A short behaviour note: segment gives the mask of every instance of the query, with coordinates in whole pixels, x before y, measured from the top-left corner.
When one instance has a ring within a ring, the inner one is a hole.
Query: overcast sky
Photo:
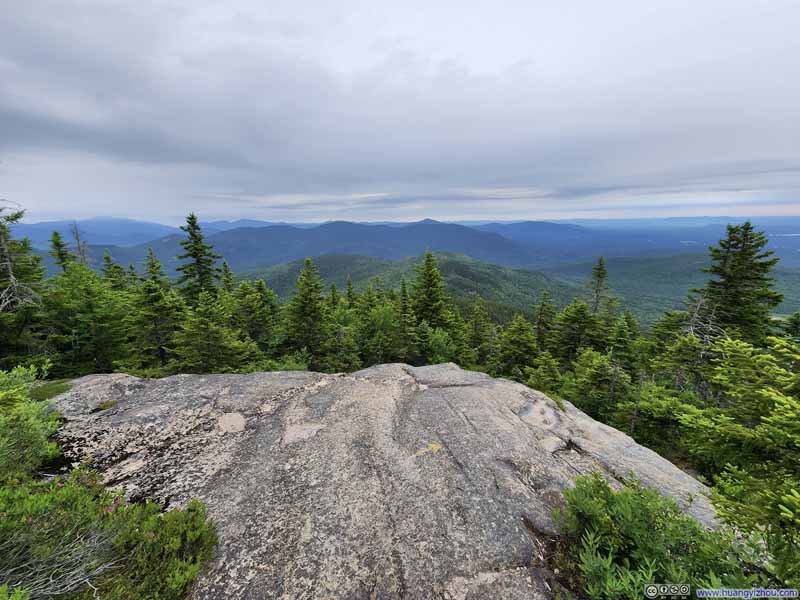
[[[28,207],[29,221],[109,215],[175,222],[192,209],[205,219],[245,217],[287,221],[534,218],[726,214],[800,214],[800,3],[796,0],[577,0],[558,2],[536,0],[270,1],[25,0],[0,17],[0,196]]]

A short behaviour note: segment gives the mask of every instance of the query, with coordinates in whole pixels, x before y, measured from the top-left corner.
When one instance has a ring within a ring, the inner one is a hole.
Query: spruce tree
[[[329,310],[335,310],[339,306],[341,299],[337,287],[335,283],[331,283],[329,291],[328,300],[328,306]]]
[[[354,290],[352,281],[350,275],[347,276],[346,291],[346,301],[349,308],[355,308],[357,301],[357,296]]]
[[[414,287],[414,306],[417,322],[426,321],[431,328],[446,329],[449,321],[449,305],[442,277],[433,254],[428,251],[424,256],[422,263],[418,267]]]
[[[335,309],[328,312],[328,329],[323,346],[322,357],[320,361],[320,369],[328,372],[349,372],[359,369],[362,363],[359,354],[360,345],[357,337],[355,311],[346,306],[345,303],[339,302]]]
[[[525,374],[526,368],[533,366],[538,353],[535,334],[533,327],[521,314],[517,314],[508,326],[504,328],[499,337],[497,345],[490,361],[490,371],[492,375],[508,377],[524,383],[526,378]]]
[[[103,256],[102,273],[104,278],[112,288],[119,291],[126,288],[128,284],[128,275],[123,267],[114,261],[113,260],[110,254],[106,249]]]
[[[474,354],[475,360],[478,365],[486,365],[492,348],[492,337],[493,329],[485,303],[480,296],[476,296],[472,304],[469,321],[467,325],[468,333],[468,343]]]
[[[419,341],[417,331],[417,324],[411,300],[409,296],[405,279],[403,278],[401,282],[399,302],[399,310],[398,353],[398,360],[412,364],[415,364],[419,357]]]
[[[527,378],[526,385],[547,394],[551,394],[559,390],[561,378],[558,361],[547,351],[541,351],[534,361],[533,366],[525,371]]]
[[[261,357],[255,343],[248,339],[242,340],[234,329],[227,326],[228,317],[223,311],[213,294],[208,291],[201,291],[198,297],[197,305],[187,312],[180,329],[175,335],[172,351],[174,368],[179,372],[198,373],[232,372],[246,370]]]
[[[221,256],[213,252],[213,246],[206,243],[195,213],[190,213],[187,218],[186,225],[180,227],[187,234],[187,238],[180,242],[185,252],[176,258],[180,259],[189,261],[177,267],[177,271],[181,274],[177,282],[182,292],[190,304],[194,305],[202,291],[213,292],[219,270],[215,263]]]
[[[53,231],[50,241],[50,249],[49,253],[55,260],[57,265],[61,268],[62,272],[66,272],[67,265],[75,261],[75,255],[71,252],[58,231]]]
[[[231,294],[234,290],[235,286],[234,276],[227,262],[223,260],[221,268],[219,277],[222,289]]]
[[[28,354],[38,351],[41,346],[40,337],[35,334],[40,321],[42,296],[45,290],[44,283],[44,270],[41,264],[41,258],[33,249],[28,239],[17,240],[12,238],[10,226],[22,218],[24,211],[16,210],[4,215],[3,207],[0,207],[0,368],[13,367],[27,359]]]
[[[115,291],[91,269],[80,263],[66,263],[66,271],[53,278],[43,303],[43,327],[48,333],[46,342],[50,355],[54,358],[51,374],[60,377],[112,371],[116,362],[124,358],[125,344],[124,317],[129,309],[125,295]]]
[[[184,301],[171,287],[160,262],[149,247],[145,265],[146,276],[134,295],[134,310],[128,320],[131,340],[130,358],[126,362],[139,369],[165,368],[168,363],[173,339],[180,327],[186,310]]]
[[[779,260],[772,250],[765,250],[768,240],[764,233],[755,231],[751,223],[748,221],[740,225],[727,225],[727,237],[719,241],[718,245],[710,247],[711,266],[703,271],[713,276],[702,289],[693,290],[700,295],[711,310],[718,324],[724,329],[731,329],[731,333],[738,333],[743,339],[756,343],[762,343],[771,330],[771,311],[782,302],[783,296],[773,290],[774,281],[770,274]]]
[[[609,296],[608,275],[604,257],[600,255],[592,269],[590,279],[588,283],[590,299],[589,301],[592,313],[597,314],[603,307],[605,302]]]
[[[553,333],[551,337],[550,350],[561,361],[562,367],[567,367],[578,355],[581,349],[593,346],[598,335],[599,323],[598,318],[584,301],[576,299],[557,315],[554,325]]]
[[[550,336],[554,326],[556,315],[556,308],[552,301],[549,291],[546,288],[542,293],[539,303],[535,307],[534,312],[533,323],[536,335],[537,343],[540,348],[545,348],[549,346]]]
[[[800,342],[800,311],[798,311],[789,316],[782,324],[783,331],[786,336]]]
[[[232,312],[232,322],[234,327],[243,333],[257,344],[260,350],[269,356],[275,351],[276,326],[278,314],[278,303],[276,293],[266,286],[265,280],[259,279],[254,283],[247,280],[243,281],[238,285],[233,294],[234,305]]]
[[[286,349],[291,352],[306,350],[311,357],[312,365],[318,365],[323,352],[323,343],[325,339],[325,311],[321,280],[316,267],[310,258],[306,258],[296,283],[296,291],[286,307],[286,326],[285,341]]]

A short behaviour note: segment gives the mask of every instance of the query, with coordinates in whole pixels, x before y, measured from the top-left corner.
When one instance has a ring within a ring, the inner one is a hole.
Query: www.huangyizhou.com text
[[[701,598],[742,598],[746,599],[765,598],[796,598],[800,595],[797,589],[791,588],[751,588],[747,589],[725,588],[700,588],[695,590],[696,597]]]

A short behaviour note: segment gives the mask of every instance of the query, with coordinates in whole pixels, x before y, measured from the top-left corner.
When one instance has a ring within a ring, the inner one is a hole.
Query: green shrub
[[[705,530],[698,522],[683,513],[675,503],[633,481],[627,483],[623,489],[615,492],[602,477],[596,474],[590,477],[579,477],[574,488],[565,492],[566,507],[557,515],[563,534],[560,540],[560,566],[572,584],[594,599],[641,599],[645,583],[685,583],[701,587],[749,587],[757,581],[750,567],[743,563],[741,551],[734,543],[733,536],[725,532]]]
[[[9,591],[8,586],[4,585],[0,585],[0,600],[29,600],[30,596],[25,590],[19,588]]]
[[[41,370],[33,367],[18,367],[10,371],[0,371],[0,483],[28,477],[45,462],[58,454],[58,449],[49,439],[57,427],[57,416],[42,402],[37,402],[30,399],[29,392]]]
[[[120,496],[104,490],[91,472],[77,471],[68,477],[42,482],[29,481],[18,486],[0,486],[0,581],[17,582],[35,598],[57,594],[81,600],[99,597],[110,600],[176,600],[183,597],[198,574],[204,561],[211,557],[216,540],[213,525],[207,521],[204,507],[194,500],[184,509],[163,513],[157,504],[126,504]]]

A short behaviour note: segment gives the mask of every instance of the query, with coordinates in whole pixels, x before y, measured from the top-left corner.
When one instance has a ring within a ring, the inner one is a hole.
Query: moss
[[[46,381],[32,387],[30,391],[30,398],[35,401],[39,402],[47,400],[70,390],[71,386],[68,379],[57,379],[59,380]]]

